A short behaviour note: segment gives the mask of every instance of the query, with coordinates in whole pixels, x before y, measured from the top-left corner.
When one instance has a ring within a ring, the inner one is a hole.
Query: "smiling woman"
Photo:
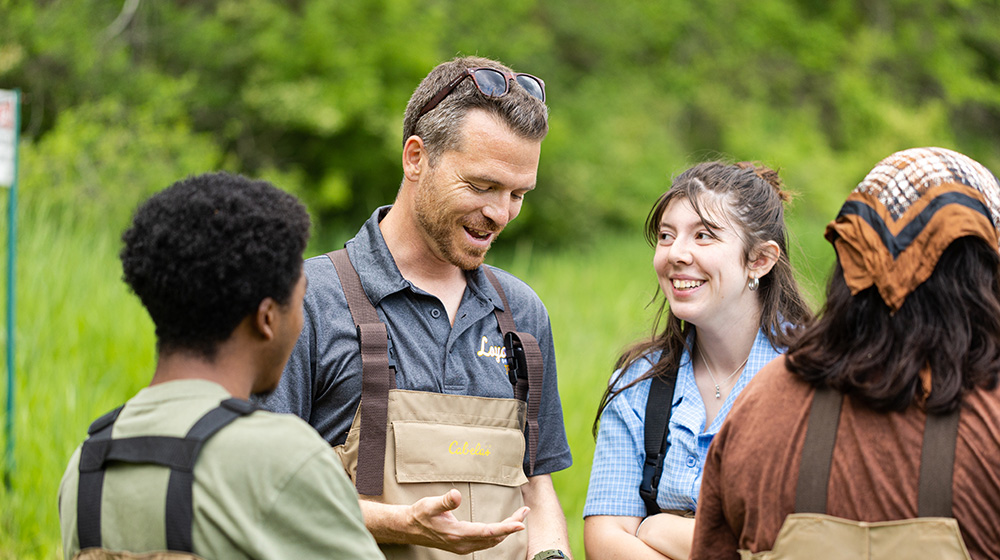
[[[719,195],[705,194],[702,213],[698,212],[689,200],[680,198],[666,207],[660,222],[659,240],[656,246],[653,261],[661,289],[674,315],[681,319],[699,327],[704,337],[708,331],[729,332],[732,326],[744,322],[753,322],[759,312],[760,302],[747,283],[752,279],[766,275],[777,261],[781,250],[774,240],[760,242],[754,250],[756,260],[749,264],[744,257],[743,243],[732,221],[727,218],[724,198]]]
[[[664,298],[650,337],[625,350],[602,400],[595,426],[597,442],[584,516],[587,558],[608,558],[623,553],[630,558],[686,558],[690,550],[703,464],[710,443],[736,398],[757,371],[786,348],[795,329],[811,320],[811,314],[794,280],[788,254],[783,204],[788,198],[776,171],[750,163],[705,162],[683,172],[654,205],[646,221],[646,238],[654,248],[653,265]]]

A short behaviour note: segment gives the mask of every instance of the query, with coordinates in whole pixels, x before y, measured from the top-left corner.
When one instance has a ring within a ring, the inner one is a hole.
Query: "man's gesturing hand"
[[[457,554],[466,554],[496,546],[511,534],[525,529],[524,520],[529,511],[529,507],[522,507],[505,520],[495,523],[484,523],[460,521],[451,512],[460,506],[462,496],[458,490],[453,489],[443,495],[424,498],[409,506],[407,513],[408,518],[406,524],[412,531],[413,540],[409,543],[442,549]]]

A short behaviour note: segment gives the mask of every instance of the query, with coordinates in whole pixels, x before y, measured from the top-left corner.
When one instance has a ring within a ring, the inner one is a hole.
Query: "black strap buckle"
[[[527,365],[527,361],[523,346],[517,334],[513,332],[507,332],[504,337],[504,341],[507,360],[509,378],[512,385],[517,385],[518,379],[522,379],[527,380],[528,376]]]
[[[666,453],[651,456],[647,455],[646,459],[643,466],[642,478],[639,490],[640,497],[642,498],[648,509],[651,503],[655,506],[658,492],[656,490],[659,482],[659,478],[658,474],[662,471],[661,466],[665,454]],[[658,507],[653,508],[658,510]]]

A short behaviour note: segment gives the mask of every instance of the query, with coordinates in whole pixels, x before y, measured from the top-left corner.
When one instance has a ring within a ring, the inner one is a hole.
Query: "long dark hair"
[[[751,162],[728,163],[713,161],[699,164],[685,171],[674,180],[670,189],[661,195],[648,214],[645,224],[645,238],[652,248],[657,244],[661,218],[670,203],[683,198],[690,203],[703,222],[708,223],[702,202],[704,196],[713,196],[722,201],[721,207],[727,214],[743,244],[743,260],[746,264],[752,257],[751,252],[762,243],[773,240],[780,248],[780,258],[768,274],[760,278],[757,294],[761,304],[760,327],[776,350],[788,346],[797,326],[806,324],[812,319],[812,314],[795,281],[788,253],[787,232],[783,205],[790,197],[776,171]],[[694,326],[679,319],[671,312],[663,294],[658,288],[654,300],[662,298],[653,324],[651,336],[628,347],[614,364],[619,375],[605,389],[591,430],[596,438],[600,417],[610,401],[624,390],[650,377],[675,374]],[[623,387],[616,387],[619,379],[632,364],[657,350],[661,352],[659,359],[648,372]]]
[[[954,241],[940,257],[931,276],[907,296],[901,308],[893,315],[873,286],[852,296],[838,262],[828,284],[826,303],[819,319],[790,346],[787,355],[787,368],[816,387],[828,386],[850,395],[877,411],[902,411],[915,402],[922,402],[927,413],[947,413],[958,407],[963,394],[977,387],[996,388],[1000,374],[1000,253],[980,238],[966,237]],[[926,367],[930,368],[932,387],[928,396],[920,379],[920,371]]]

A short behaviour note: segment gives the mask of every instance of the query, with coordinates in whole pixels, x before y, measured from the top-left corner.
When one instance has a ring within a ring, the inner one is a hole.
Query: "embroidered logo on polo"
[[[506,349],[503,345],[498,346],[490,345],[488,337],[484,335],[481,339],[480,349],[475,353],[479,357],[484,357],[493,359],[498,363],[504,365],[506,369],[509,369],[507,362]]]

